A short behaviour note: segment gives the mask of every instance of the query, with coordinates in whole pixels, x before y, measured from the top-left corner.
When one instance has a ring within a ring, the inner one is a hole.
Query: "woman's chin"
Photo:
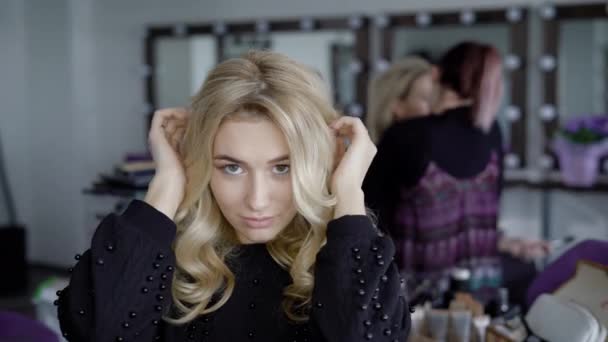
[[[249,244],[266,243],[274,240],[278,233],[271,229],[261,229],[257,228],[255,229],[247,229],[244,231],[240,231],[238,235],[240,242],[244,244]]]

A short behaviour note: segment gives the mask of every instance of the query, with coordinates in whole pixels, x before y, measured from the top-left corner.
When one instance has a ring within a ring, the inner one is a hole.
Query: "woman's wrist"
[[[356,190],[340,191],[336,192],[336,197],[337,203],[334,212],[334,219],[347,215],[366,215],[365,205],[364,200],[364,192],[360,189],[354,189]]]
[[[183,198],[184,187],[180,180],[170,174],[164,173],[157,173],[151,181],[147,192],[145,196],[144,201],[156,209],[164,214],[173,221],[178,208]]]

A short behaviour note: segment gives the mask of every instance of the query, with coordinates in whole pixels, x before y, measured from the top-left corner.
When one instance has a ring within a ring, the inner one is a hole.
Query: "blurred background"
[[[284,1],[274,0],[166,0],[0,0],[0,82],[0,140],[1,144],[0,255],[9,265],[1,275],[0,310],[23,314],[58,329],[52,320],[54,291],[64,286],[69,268],[75,264],[74,255],[86,250],[99,220],[110,212],[119,212],[133,198],[141,198],[152,174],[146,150],[146,137],[149,119],[155,108],[187,104],[190,96],[198,90],[208,71],[218,62],[257,47],[279,51],[315,68],[331,86],[336,107],[347,114],[364,118],[367,108],[367,87],[370,80],[394,61],[411,54],[422,54],[432,61],[459,41],[473,40],[493,45],[502,55],[505,66],[505,94],[498,119],[504,138],[505,181],[499,209],[499,228],[513,237],[545,240],[561,247],[583,239],[608,240],[608,166],[603,147],[581,160],[586,151],[578,149],[566,156],[554,146],[559,133],[572,118],[607,115],[608,111],[608,19],[606,1],[408,0],[333,0]],[[536,271],[542,269],[549,259],[535,260]]]

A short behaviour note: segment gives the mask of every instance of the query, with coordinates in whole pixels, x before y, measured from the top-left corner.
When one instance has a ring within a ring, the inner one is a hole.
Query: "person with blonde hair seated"
[[[361,185],[376,150],[361,119],[339,116],[332,105],[327,87],[312,69],[274,52],[255,51],[219,64],[210,73],[188,109],[162,109],[154,114],[148,140],[157,169],[143,202],[135,199],[122,215],[108,215],[98,227],[89,250],[79,257],[68,286],[58,297],[58,314],[64,336],[70,341],[311,341],[405,341],[410,328],[410,314],[404,287],[393,258],[395,249],[391,239],[378,231],[366,213]]]
[[[366,119],[366,125],[373,140],[378,143],[382,135],[387,128],[396,121],[406,120],[431,114],[436,90],[435,80],[436,76],[436,71],[433,65],[420,57],[407,57],[396,62],[388,69],[373,79],[368,88],[368,97],[369,109]]]

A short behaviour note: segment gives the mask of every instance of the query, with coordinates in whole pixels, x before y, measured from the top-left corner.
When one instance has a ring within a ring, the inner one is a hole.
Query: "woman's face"
[[[256,117],[243,119],[229,119],[220,126],[214,141],[213,152],[213,169],[210,186],[215,199],[224,216],[234,229],[240,242],[244,244],[265,243],[274,239],[292,220],[297,212],[293,199],[288,145],[283,134],[277,126],[268,119]]]
[[[430,72],[421,76],[414,81],[406,98],[398,100],[393,107],[393,111],[395,120],[404,120],[431,114],[435,89],[434,79]]]

